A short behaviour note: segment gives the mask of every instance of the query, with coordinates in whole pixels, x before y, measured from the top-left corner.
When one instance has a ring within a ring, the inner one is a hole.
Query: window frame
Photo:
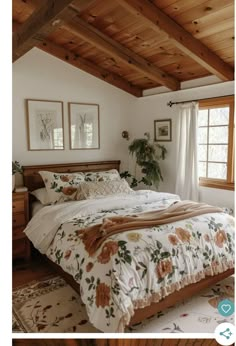
[[[222,189],[230,190],[234,190],[234,132],[234,96],[227,96],[225,97],[221,97],[203,100],[199,100],[199,109],[206,109],[215,108],[218,106],[229,106],[230,111],[229,112],[229,124],[228,129],[229,127],[228,138],[228,145],[227,168],[227,176],[226,180],[221,179],[209,178],[199,177],[199,185],[206,187]]]

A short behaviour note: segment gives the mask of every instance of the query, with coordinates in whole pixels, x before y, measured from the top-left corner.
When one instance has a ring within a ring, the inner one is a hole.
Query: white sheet
[[[30,221],[24,231],[27,236],[38,250],[43,254],[45,254],[55,236],[59,226],[69,218],[90,215],[104,209],[121,208],[119,207],[127,208],[136,205],[140,205],[154,201],[165,199],[169,199],[173,201],[180,200],[179,196],[167,193],[160,193],[148,190],[138,190],[140,191],[135,191],[131,194],[125,194],[98,198],[91,200],[66,202],[58,205],[46,206],[38,212]]]
[[[36,201],[32,203],[31,210],[32,216],[35,216],[37,212],[41,210],[43,207],[44,209],[44,206],[41,202],[37,201]]]

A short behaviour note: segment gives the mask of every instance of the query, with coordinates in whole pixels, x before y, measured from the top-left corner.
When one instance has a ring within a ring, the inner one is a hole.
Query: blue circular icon
[[[227,299],[225,299],[219,302],[218,307],[217,307],[220,314],[225,317],[232,315],[234,312],[234,304],[231,300]]]

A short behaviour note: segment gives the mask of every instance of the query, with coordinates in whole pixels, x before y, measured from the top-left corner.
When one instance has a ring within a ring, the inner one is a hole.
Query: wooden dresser
[[[30,242],[26,236],[23,232],[29,220],[29,196],[28,192],[21,192],[17,193],[13,192],[12,197],[13,198],[12,203],[12,221],[13,233],[12,237],[13,241],[13,259],[22,258],[29,261],[30,255]]]

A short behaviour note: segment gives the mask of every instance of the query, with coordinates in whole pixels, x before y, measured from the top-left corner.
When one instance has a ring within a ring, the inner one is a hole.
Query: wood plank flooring
[[[14,262],[13,267],[13,275],[12,279],[13,285],[13,289],[20,286],[24,285],[32,281],[37,280],[41,280],[53,274],[58,275],[47,263],[43,257],[39,254],[38,254],[32,258],[28,263],[22,261],[18,261]]]

